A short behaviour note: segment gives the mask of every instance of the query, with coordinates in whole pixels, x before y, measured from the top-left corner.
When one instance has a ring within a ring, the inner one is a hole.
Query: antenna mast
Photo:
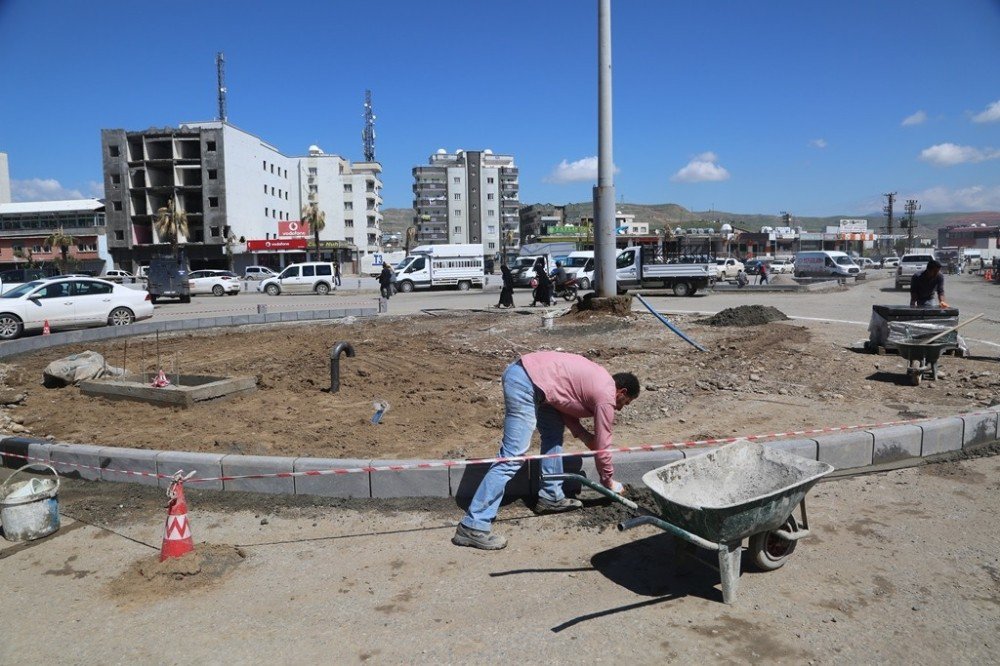
[[[364,116],[365,124],[362,132],[364,161],[369,162],[375,162],[375,137],[374,122],[376,118],[373,109],[370,90],[365,90]]]
[[[884,207],[883,210],[887,219],[887,225],[886,227],[888,239],[887,243],[889,250],[894,250],[893,227],[893,207],[897,192],[889,192],[882,195],[887,198],[887,203]]]
[[[218,108],[218,121],[227,122],[226,103],[226,91],[224,74],[225,62],[223,52],[217,52],[216,56],[217,76]]]

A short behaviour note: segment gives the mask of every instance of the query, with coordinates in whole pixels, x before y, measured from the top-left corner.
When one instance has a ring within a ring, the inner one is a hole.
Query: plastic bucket
[[[17,470],[0,487],[0,524],[2,524],[4,537],[10,541],[27,541],[37,539],[53,533],[59,529],[60,523],[58,500],[59,479],[54,469],[48,465],[31,463]],[[51,470],[54,476],[52,479],[35,479],[10,485],[16,475],[26,469],[34,466],[45,467]]]

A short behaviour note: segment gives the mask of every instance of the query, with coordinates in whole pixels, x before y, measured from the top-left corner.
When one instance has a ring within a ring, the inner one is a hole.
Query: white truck
[[[418,246],[412,249],[410,255],[405,257],[396,267],[396,290],[407,293],[416,289],[442,287],[452,287],[465,292],[474,286],[483,287],[485,280],[485,263],[482,244],[443,244]]]
[[[929,261],[935,258],[934,252],[928,251],[924,251],[904,254],[896,270],[895,283],[896,290],[901,290],[905,288],[909,288],[913,276],[925,270]]]
[[[645,288],[670,288],[676,296],[694,296],[699,290],[711,288],[716,283],[716,265],[675,263],[662,264],[652,262],[649,250],[644,253],[640,247],[629,247],[620,251],[616,259],[617,277],[617,288],[620,293],[625,293],[628,289]]]

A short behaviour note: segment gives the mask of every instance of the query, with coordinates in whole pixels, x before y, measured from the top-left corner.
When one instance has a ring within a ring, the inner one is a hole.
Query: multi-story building
[[[97,199],[59,201],[0,203],[0,267],[6,268],[25,267],[31,264],[46,264],[57,265],[61,258],[61,248],[50,244],[49,239],[56,232],[72,237],[74,242],[68,248],[67,255],[70,263],[66,270],[85,270],[100,273],[106,268],[107,248],[105,233],[105,204]]]
[[[458,151],[452,155],[441,149],[429,158],[429,165],[413,167],[416,240],[421,244],[461,243],[482,244],[485,257],[495,258],[503,247],[517,246],[519,199],[518,170],[511,155],[494,155],[491,150],[477,151]]]
[[[9,170],[8,157],[6,153],[0,151],[0,204],[12,202],[11,190],[11,186],[9,174]]]
[[[153,225],[157,212],[172,200],[176,210],[187,213],[188,236],[181,239],[192,267],[225,267],[232,252],[235,269],[255,263],[277,267],[305,259],[314,242],[311,234],[304,234],[298,222],[303,205],[314,199],[326,216],[327,225],[320,233],[320,250],[324,258],[359,263],[366,254],[378,251],[381,195],[380,164],[372,163],[351,164],[348,160],[313,149],[307,157],[288,157],[270,144],[225,122],[213,121],[133,132],[117,129],[101,130],[109,247],[117,265],[132,269],[166,250]],[[343,195],[358,186],[360,195],[350,203],[359,203],[364,213],[360,230],[346,224],[355,221]],[[369,233],[369,220],[373,220],[374,233]]]

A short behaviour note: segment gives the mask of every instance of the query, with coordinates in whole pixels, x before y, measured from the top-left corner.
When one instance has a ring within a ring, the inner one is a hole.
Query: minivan
[[[249,280],[263,280],[278,275],[275,271],[270,268],[263,266],[254,265],[252,266],[246,266],[244,273],[244,279]]]
[[[288,265],[280,274],[261,281],[258,286],[258,290],[274,296],[284,293],[296,294],[313,293],[324,295],[335,289],[334,274],[334,265],[330,262],[307,262]]]
[[[860,273],[860,269],[846,253],[835,251],[807,251],[796,254],[794,263],[795,267],[794,273],[795,277],[855,277]]]

